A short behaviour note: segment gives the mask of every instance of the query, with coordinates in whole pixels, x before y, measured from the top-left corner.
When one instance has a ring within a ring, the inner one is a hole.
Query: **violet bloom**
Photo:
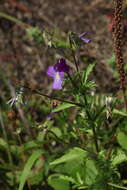
[[[60,58],[54,66],[49,66],[47,71],[47,75],[53,78],[54,79],[53,84],[53,89],[62,89],[62,85],[65,71],[66,72],[69,72],[69,67],[66,63],[65,59],[61,58],[61,60]]]
[[[50,121],[53,120],[53,116],[54,115],[50,114],[46,117],[46,120]]]
[[[85,32],[77,36],[81,39],[79,40],[81,40],[86,43],[90,43],[92,41],[84,36],[88,33],[86,32]]]
[[[52,114],[52,112],[47,116],[46,120],[51,121],[54,119],[54,115],[58,113],[59,112],[53,112]]]

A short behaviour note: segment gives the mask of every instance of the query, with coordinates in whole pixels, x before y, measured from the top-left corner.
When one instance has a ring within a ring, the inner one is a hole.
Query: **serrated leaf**
[[[65,179],[61,179],[59,176],[59,174],[52,174],[54,175],[50,175],[48,179],[48,183],[52,188],[53,186],[54,190],[69,190],[70,188],[69,182],[64,180]]]
[[[87,80],[91,72],[92,72],[95,65],[95,63],[89,65],[88,66],[84,72],[83,75],[82,80],[84,85],[85,82],[86,83]]]
[[[90,81],[88,81],[84,86],[87,88],[92,88],[98,86],[94,83],[96,82]]]
[[[75,148],[72,149],[67,153],[63,156],[50,163],[50,165],[54,165],[59,164],[65,162],[72,161],[70,160],[82,159],[86,157],[86,151],[83,150],[83,149],[75,147]]]
[[[39,149],[39,150],[36,151],[32,153],[32,154],[29,158],[26,164],[25,165],[24,169],[21,175],[20,180],[19,186],[18,190],[23,190],[23,188],[27,179],[27,178],[30,173],[30,171],[35,161],[40,157],[43,152],[43,151]]]
[[[117,136],[117,140],[119,144],[120,144],[123,149],[127,150],[127,135],[123,132],[119,132]]]
[[[53,108],[52,112],[58,112],[66,109],[72,107],[76,106],[76,105],[68,103],[64,103],[58,106],[54,109]]]
[[[127,161],[127,157],[125,153],[123,152],[125,151],[119,150],[118,149],[117,156],[116,154],[113,160],[112,159],[112,164],[115,165],[117,165],[125,161]]]
[[[60,173],[59,178],[72,183],[72,184],[76,184],[77,183],[74,178],[73,178],[69,176],[61,175]]]

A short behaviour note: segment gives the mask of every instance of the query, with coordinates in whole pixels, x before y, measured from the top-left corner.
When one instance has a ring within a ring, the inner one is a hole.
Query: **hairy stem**
[[[91,125],[94,137],[94,140],[97,154],[99,151],[99,149],[97,135],[95,125],[93,118],[92,118],[90,113],[88,109],[88,104],[86,96],[84,96],[85,106],[86,113],[88,118],[90,122],[90,126]]]

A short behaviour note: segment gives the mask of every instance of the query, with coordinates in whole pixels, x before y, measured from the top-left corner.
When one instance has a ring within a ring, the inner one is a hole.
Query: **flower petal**
[[[63,78],[64,78],[64,72],[59,72],[60,77]]]
[[[63,58],[61,58],[61,60],[60,58],[54,66],[54,70],[57,72],[69,72],[69,67],[66,63],[66,60]]]
[[[86,38],[84,37],[87,33],[88,32],[83,32],[85,33],[80,34],[79,37],[83,42],[87,43],[91,42],[91,39]]]
[[[92,42],[91,41],[91,40],[87,38],[81,37],[81,40],[86,43]]]
[[[54,71],[54,66],[49,66],[47,71],[47,75],[53,78],[55,77],[56,73],[55,69]]]
[[[85,32],[81,34],[80,33],[79,38],[81,38],[87,34],[87,32]]]
[[[62,89],[62,84],[63,82],[59,72],[57,72],[55,77],[54,78],[53,85],[53,89],[59,89],[57,90]]]

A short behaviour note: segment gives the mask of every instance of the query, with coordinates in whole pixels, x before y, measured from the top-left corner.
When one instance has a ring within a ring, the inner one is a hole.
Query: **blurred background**
[[[98,64],[95,70],[94,76],[94,80],[98,81],[101,90],[105,91],[106,90],[110,91],[109,83],[113,80],[112,74],[113,70],[107,65],[108,60],[112,59],[113,54],[112,29],[113,1],[104,0],[106,1],[100,0],[77,0],[19,0],[1,0],[0,7],[0,11],[8,14],[31,26],[38,26],[42,31],[48,29],[49,31],[57,28],[61,33],[71,31],[75,32],[79,34],[84,32],[88,32],[89,37],[93,41],[83,49],[81,53],[84,56],[86,56],[86,62],[90,62],[96,60]],[[54,64],[50,54],[45,47],[40,46],[36,46],[34,40],[25,38],[25,31],[19,26],[15,23],[0,16],[0,65],[5,77],[9,78],[9,80],[13,81],[17,80],[24,83],[28,82],[34,86],[40,88],[44,90],[49,82],[45,74],[48,64]]]

